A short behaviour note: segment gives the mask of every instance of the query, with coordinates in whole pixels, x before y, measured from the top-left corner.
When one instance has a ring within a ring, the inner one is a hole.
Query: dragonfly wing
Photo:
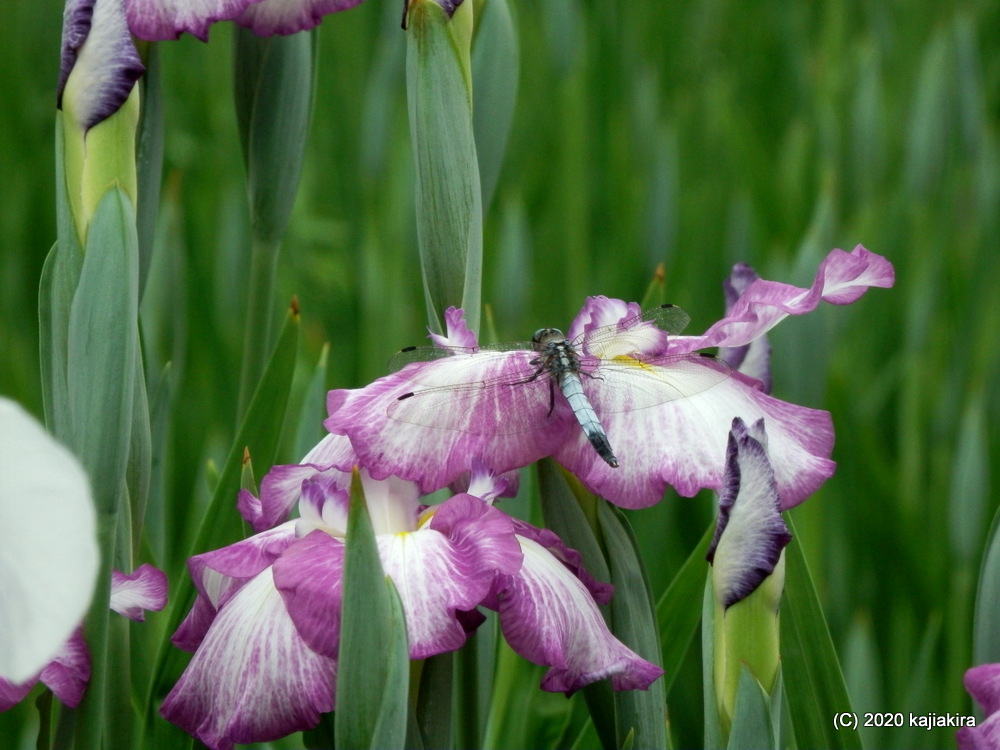
[[[693,354],[684,354],[641,359],[629,357],[617,357],[608,361],[597,361],[588,357],[582,375],[584,389],[598,413],[617,413],[642,409],[698,394],[731,377],[731,369],[716,357]]]
[[[551,378],[530,363],[535,354],[527,351],[482,350],[472,354],[447,357],[420,367],[400,371],[396,376],[415,384],[414,389],[400,393],[387,407],[387,416],[395,421],[474,434],[514,434],[542,428],[552,418],[550,406],[554,405]]]

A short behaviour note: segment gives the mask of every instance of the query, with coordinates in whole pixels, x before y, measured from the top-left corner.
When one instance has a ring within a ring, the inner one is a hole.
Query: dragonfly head
[[[559,329],[553,328],[543,328],[537,330],[532,337],[532,343],[539,347],[544,346],[554,341],[560,341],[565,340],[565,336]]]

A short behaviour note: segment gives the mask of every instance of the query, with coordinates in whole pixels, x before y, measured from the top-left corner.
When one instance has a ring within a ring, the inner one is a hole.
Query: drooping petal
[[[63,643],[51,661],[36,675],[30,679],[19,683],[13,683],[0,677],[0,712],[6,711],[21,702],[40,680],[66,706],[75,708],[82,699],[90,677],[90,655],[79,626],[67,641]]]
[[[317,529],[296,542],[275,563],[273,569],[275,584],[283,599],[288,613],[302,639],[313,651],[335,660],[339,652],[339,645],[342,599],[342,577],[345,546],[343,539],[334,538]]]
[[[116,570],[112,571],[110,606],[114,611],[135,621],[144,621],[144,610],[159,611],[165,607],[167,600],[167,578],[165,573],[151,565],[143,564],[130,576]]]
[[[530,661],[550,667],[542,682],[542,688],[548,691],[570,693],[594,681],[610,677],[615,690],[645,689],[663,673],[662,669],[640,657],[615,638],[608,629],[592,597],[583,584],[560,562],[543,547],[530,539],[519,537],[524,556],[524,564],[517,575],[498,577],[496,587],[499,600],[498,610],[503,633],[511,648]]]
[[[82,699],[90,678],[90,655],[82,633],[82,629],[78,628],[62,647],[54,658],[41,672],[40,679],[55,695],[62,703],[70,707],[76,707]]]
[[[762,420],[749,428],[737,417],[733,422],[728,441],[724,484],[720,493],[720,512],[715,536],[706,557],[713,564],[713,578],[715,593],[726,608],[748,596],[773,572],[783,549],[791,540],[791,535],[780,514],[780,506],[774,474],[767,452],[767,441]]]
[[[38,673],[50,661],[83,618],[92,597],[98,569],[95,513],[88,480],[79,462],[16,403],[0,397],[0,585],[3,592],[0,609],[0,676],[19,684]]]
[[[330,416],[324,424],[334,434],[348,435],[360,461],[377,480],[391,475],[418,482],[423,495],[441,488],[467,473],[473,459],[477,457],[499,473],[524,466],[552,452],[565,438],[574,421],[566,400],[556,397],[550,414],[548,381],[542,379],[509,387],[482,388],[480,381],[517,380],[519,373],[536,371],[529,363],[535,353],[521,350],[452,356],[428,362],[414,363],[361,389],[331,391],[327,398]]]
[[[129,27],[135,36],[150,41],[158,41],[178,38],[183,33],[190,33],[203,41],[207,40],[209,27],[217,21],[234,19],[257,0],[124,0]]]
[[[702,488],[722,488],[728,432],[735,416],[751,423],[764,418],[768,426],[769,448],[783,510],[798,504],[814,492],[833,472],[836,464],[830,459],[834,438],[830,414],[784,402],[762,393],[757,382],[736,373],[708,389],[659,405],[633,411],[611,412],[602,410],[601,391],[595,388],[592,398],[621,466],[614,470],[599,458],[580,430],[574,431],[553,457],[583,481],[589,490],[624,508],[642,508],[658,503],[668,483],[684,496],[693,496]],[[698,367],[717,368],[713,361],[698,357],[684,361]]]
[[[429,336],[436,346],[446,347],[460,347],[472,349],[478,349],[478,343],[475,333],[469,329],[464,319],[464,310],[450,306],[445,312],[446,332],[444,336],[430,332]]]
[[[840,305],[849,304],[857,300],[871,287],[891,287],[894,282],[894,269],[888,260],[859,246],[849,253],[835,248],[821,263],[811,288],[805,289],[782,283],[760,279],[751,283],[723,319],[712,326],[702,336],[677,336],[670,339],[670,353],[686,353],[709,347],[737,347],[750,343],[765,333],[789,315],[800,315],[813,311],[821,301]]]
[[[259,36],[286,35],[313,28],[328,14],[349,9],[360,3],[363,0],[264,0],[250,6],[236,18],[236,22]]]
[[[722,347],[718,355],[732,368],[761,382],[765,393],[770,393],[772,388],[772,379],[770,367],[770,357],[771,347],[766,335],[762,335],[749,343],[735,347]],[[727,314],[737,302],[751,284],[760,278],[753,268],[747,264],[739,263],[734,266],[730,275],[723,282]]]
[[[244,586],[220,611],[187,668],[162,705],[161,712],[164,717],[216,750],[227,750],[237,743],[263,742],[277,739],[293,732],[315,727],[321,714],[333,710],[336,672],[336,661],[310,650],[298,633],[275,586],[270,569],[266,569]]]
[[[58,107],[69,112],[81,128],[85,131],[117,112],[127,98],[145,69],[133,44],[126,21],[122,0],[69,0],[65,5],[60,76],[57,97]]]

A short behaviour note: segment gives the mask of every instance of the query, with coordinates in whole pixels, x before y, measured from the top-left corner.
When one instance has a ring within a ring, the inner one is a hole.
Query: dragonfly
[[[407,347],[389,361],[389,371],[416,386],[391,401],[386,415],[395,421],[441,429],[502,436],[542,429],[565,413],[560,401],[565,401],[595,452],[613,469],[620,465],[599,415],[635,411],[700,393],[731,376],[731,370],[722,360],[707,354],[642,354],[669,334],[677,334],[684,329],[691,318],[678,306],[662,305],[623,321],[584,332],[570,341],[558,328],[543,328],[536,331],[530,342],[517,342],[468,347]],[[445,359],[448,367],[410,366]]]

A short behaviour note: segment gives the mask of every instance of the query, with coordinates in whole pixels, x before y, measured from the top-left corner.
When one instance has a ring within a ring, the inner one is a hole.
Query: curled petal
[[[336,672],[336,661],[310,650],[298,633],[274,584],[271,571],[267,569],[250,581],[221,609],[187,668],[161,706],[162,715],[215,750],[227,750],[237,743],[263,742],[277,739],[293,732],[315,727],[322,713],[333,710]]]
[[[748,596],[773,572],[783,549],[791,540],[791,535],[782,519],[774,474],[767,452],[763,420],[749,428],[738,418],[733,421],[727,450],[724,486],[720,493],[720,512],[715,536],[708,552],[708,560],[713,563],[713,578],[716,594],[726,608]]]
[[[59,108],[68,110],[83,130],[87,130],[118,111],[145,69],[133,44],[126,21],[122,0],[69,0],[65,6],[62,46],[60,78],[57,95]]]
[[[92,597],[98,569],[95,513],[88,479],[78,461],[15,402],[0,397],[0,537],[0,579],[3,583],[3,602],[0,613],[0,676],[18,684],[36,675],[66,641],[83,618]]]
[[[144,610],[159,611],[165,607],[167,600],[167,578],[164,572],[148,564],[143,564],[130,576],[116,570],[112,571],[110,606],[114,611],[131,619],[140,622],[144,620]]]
[[[550,667],[542,681],[542,688],[548,691],[570,693],[594,681],[610,677],[615,690],[645,689],[663,673],[662,669],[640,657],[615,638],[608,629],[596,604],[584,585],[560,562],[543,547],[532,540],[521,537],[519,541],[524,552],[524,563],[518,575],[498,577],[496,587],[499,600],[498,610],[503,633],[511,648],[530,661]]]
[[[782,283],[760,279],[752,282],[724,318],[712,326],[702,336],[680,336],[670,338],[671,353],[691,352],[708,347],[738,347],[750,343],[768,331],[787,316],[805,314],[815,309],[821,301],[841,305],[855,302],[871,287],[891,287],[894,282],[894,269],[889,261],[859,245],[849,253],[835,248],[821,263],[811,288],[805,289]]]
[[[766,335],[762,335],[749,343],[735,347],[722,347],[718,354],[729,366],[743,374],[761,381],[765,393],[770,393],[772,388],[772,378],[770,368],[770,357],[771,347]],[[727,314],[737,302],[751,284],[760,278],[751,266],[741,263],[734,266],[730,275],[723,283]]]
[[[641,315],[642,311],[640,306],[634,302],[626,302],[622,300],[599,295],[586,298],[586,302],[569,327],[566,338],[572,340],[589,331],[609,325],[614,325]]]
[[[582,480],[588,489],[625,508],[642,508],[658,503],[668,483],[684,496],[693,496],[702,488],[722,488],[728,433],[735,416],[751,423],[764,418],[768,426],[769,449],[783,511],[809,497],[833,472],[836,464],[830,459],[834,438],[830,413],[790,404],[762,393],[757,382],[736,373],[708,390],[645,409],[616,413],[601,412],[600,391],[595,389],[594,407],[598,410],[622,468],[614,470],[598,458],[581,431],[574,432],[553,457]],[[688,362],[709,368],[716,366],[711,360],[697,358]]]
[[[961,727],[956,732],[956,742],[958,750],[995,750],[1000,747],[1000,713],[992,713],[982,722],[973,727]]]
[[[446,328],[447,332],[445,336],[431,332],[429,336],[436,346],[445,346],[478,349],[478,342],[474,332],[469,329],[464,319],[464,310],[451,306],[445,312]]]

